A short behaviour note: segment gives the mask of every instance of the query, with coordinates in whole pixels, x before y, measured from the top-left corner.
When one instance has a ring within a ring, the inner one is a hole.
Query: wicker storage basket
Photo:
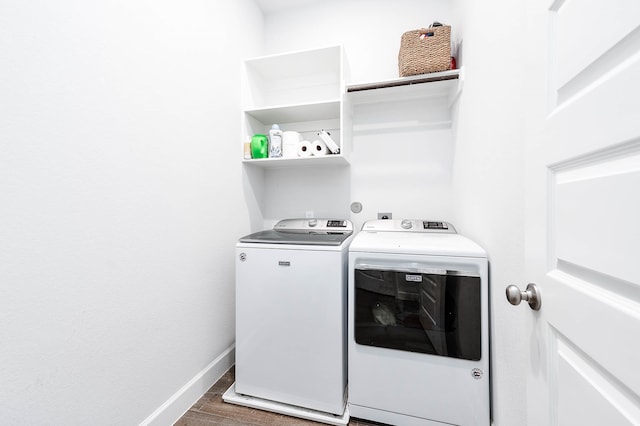
[[[451,27],[446,25],[439,26],[410,31],[404,33],[401,38],[401,44],[398,57],[399,73],[400,77],[403,77],[440,71],[450,70],[451,64],[451,50],[450,41]]]

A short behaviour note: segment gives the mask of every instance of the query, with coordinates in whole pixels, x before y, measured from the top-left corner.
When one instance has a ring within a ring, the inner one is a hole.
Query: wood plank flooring
[[[174,426],[212,426],[216,425],[229,426],[320,426],[320,423],[246,407],[225,403],[222,399],[222,395],[232,384],[235,380],[235,370],[233,366],[176,422]],[[351,419],[348,426],[372,426],[381,424],[357,419]]]

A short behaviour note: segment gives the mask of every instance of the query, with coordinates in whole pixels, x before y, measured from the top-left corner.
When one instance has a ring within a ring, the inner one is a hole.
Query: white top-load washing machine
[[[446,222],[419,220],[379,220],[366,222],[351,244],[349,251],[348,337],[349,345],[349,410],[351,416],[397,425],[490,425],[488,279],[488,263],[486,254],[480,246],[456,232],[453,226]]]
[[[331,424],[346,424],[349,418],[346,403],[347,368],[346,311],[348,260],[348,247],[353,237],[353,224],[347,220],[325,219],[286,219],[277,223],[273,229],[252,234],[240,239],[236,248],[236,374],[235,391],[231,390],[225,394],[225,401],[278,412]]]

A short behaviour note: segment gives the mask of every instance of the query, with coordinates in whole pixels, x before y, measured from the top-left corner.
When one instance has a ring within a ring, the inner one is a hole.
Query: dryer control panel
[[[362,231],[373,232],[404,232],[427,233],[457,233],[454,226],[450,222],[418,219],[382,219],[378,220],[366,221],[362,228]]]

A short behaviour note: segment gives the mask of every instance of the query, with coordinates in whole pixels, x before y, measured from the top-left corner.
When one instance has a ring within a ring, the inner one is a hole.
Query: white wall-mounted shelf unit
[[[448,99],[447,106],[448,108],[457,98],[462,89],[463,78],[464,74],[461,69],[445,71],[373,82],[355,83],[346,85],[346,92],[353,105],[368,103],[380,103],[416,99],[429,99],[446,97]]]
[[[244,61],[242,96],[243,113],[242,122],[243,142],[255,134],[268,134],[272,124],[278,124],[283,131],[298,131],[304,139],[312,142],[318,138],[317,133],[321,130],[327,130],[340,148],[340,153],[316,157],[249,159],[243,160],[244,164],[267,168],[287,168],[317,166],[340,166],[348,164],[347,155],[349,149],[345,146],[349,139],[343,137],[343,100],[345,75],[344,54],[342,46],[332,46],[321,48],[260,57]]]
[[[345,157],[341,155],[327,155],[323,156],[315,157],[281,158],[249,159],[243,160],[243,163],[251,166],[255,166],[267,169],[302,168],[331,167],[341,167],[350,165]]]
[[[351,108],[351,116],[349,120],[354,135],[381,132],[387,132],[391,130],[406,129],[433,130],[451,128],[452,118],[451,108],[461,92],[463,80],[463,69],[452,70],[408,77],[345,85],[345,98]]]

